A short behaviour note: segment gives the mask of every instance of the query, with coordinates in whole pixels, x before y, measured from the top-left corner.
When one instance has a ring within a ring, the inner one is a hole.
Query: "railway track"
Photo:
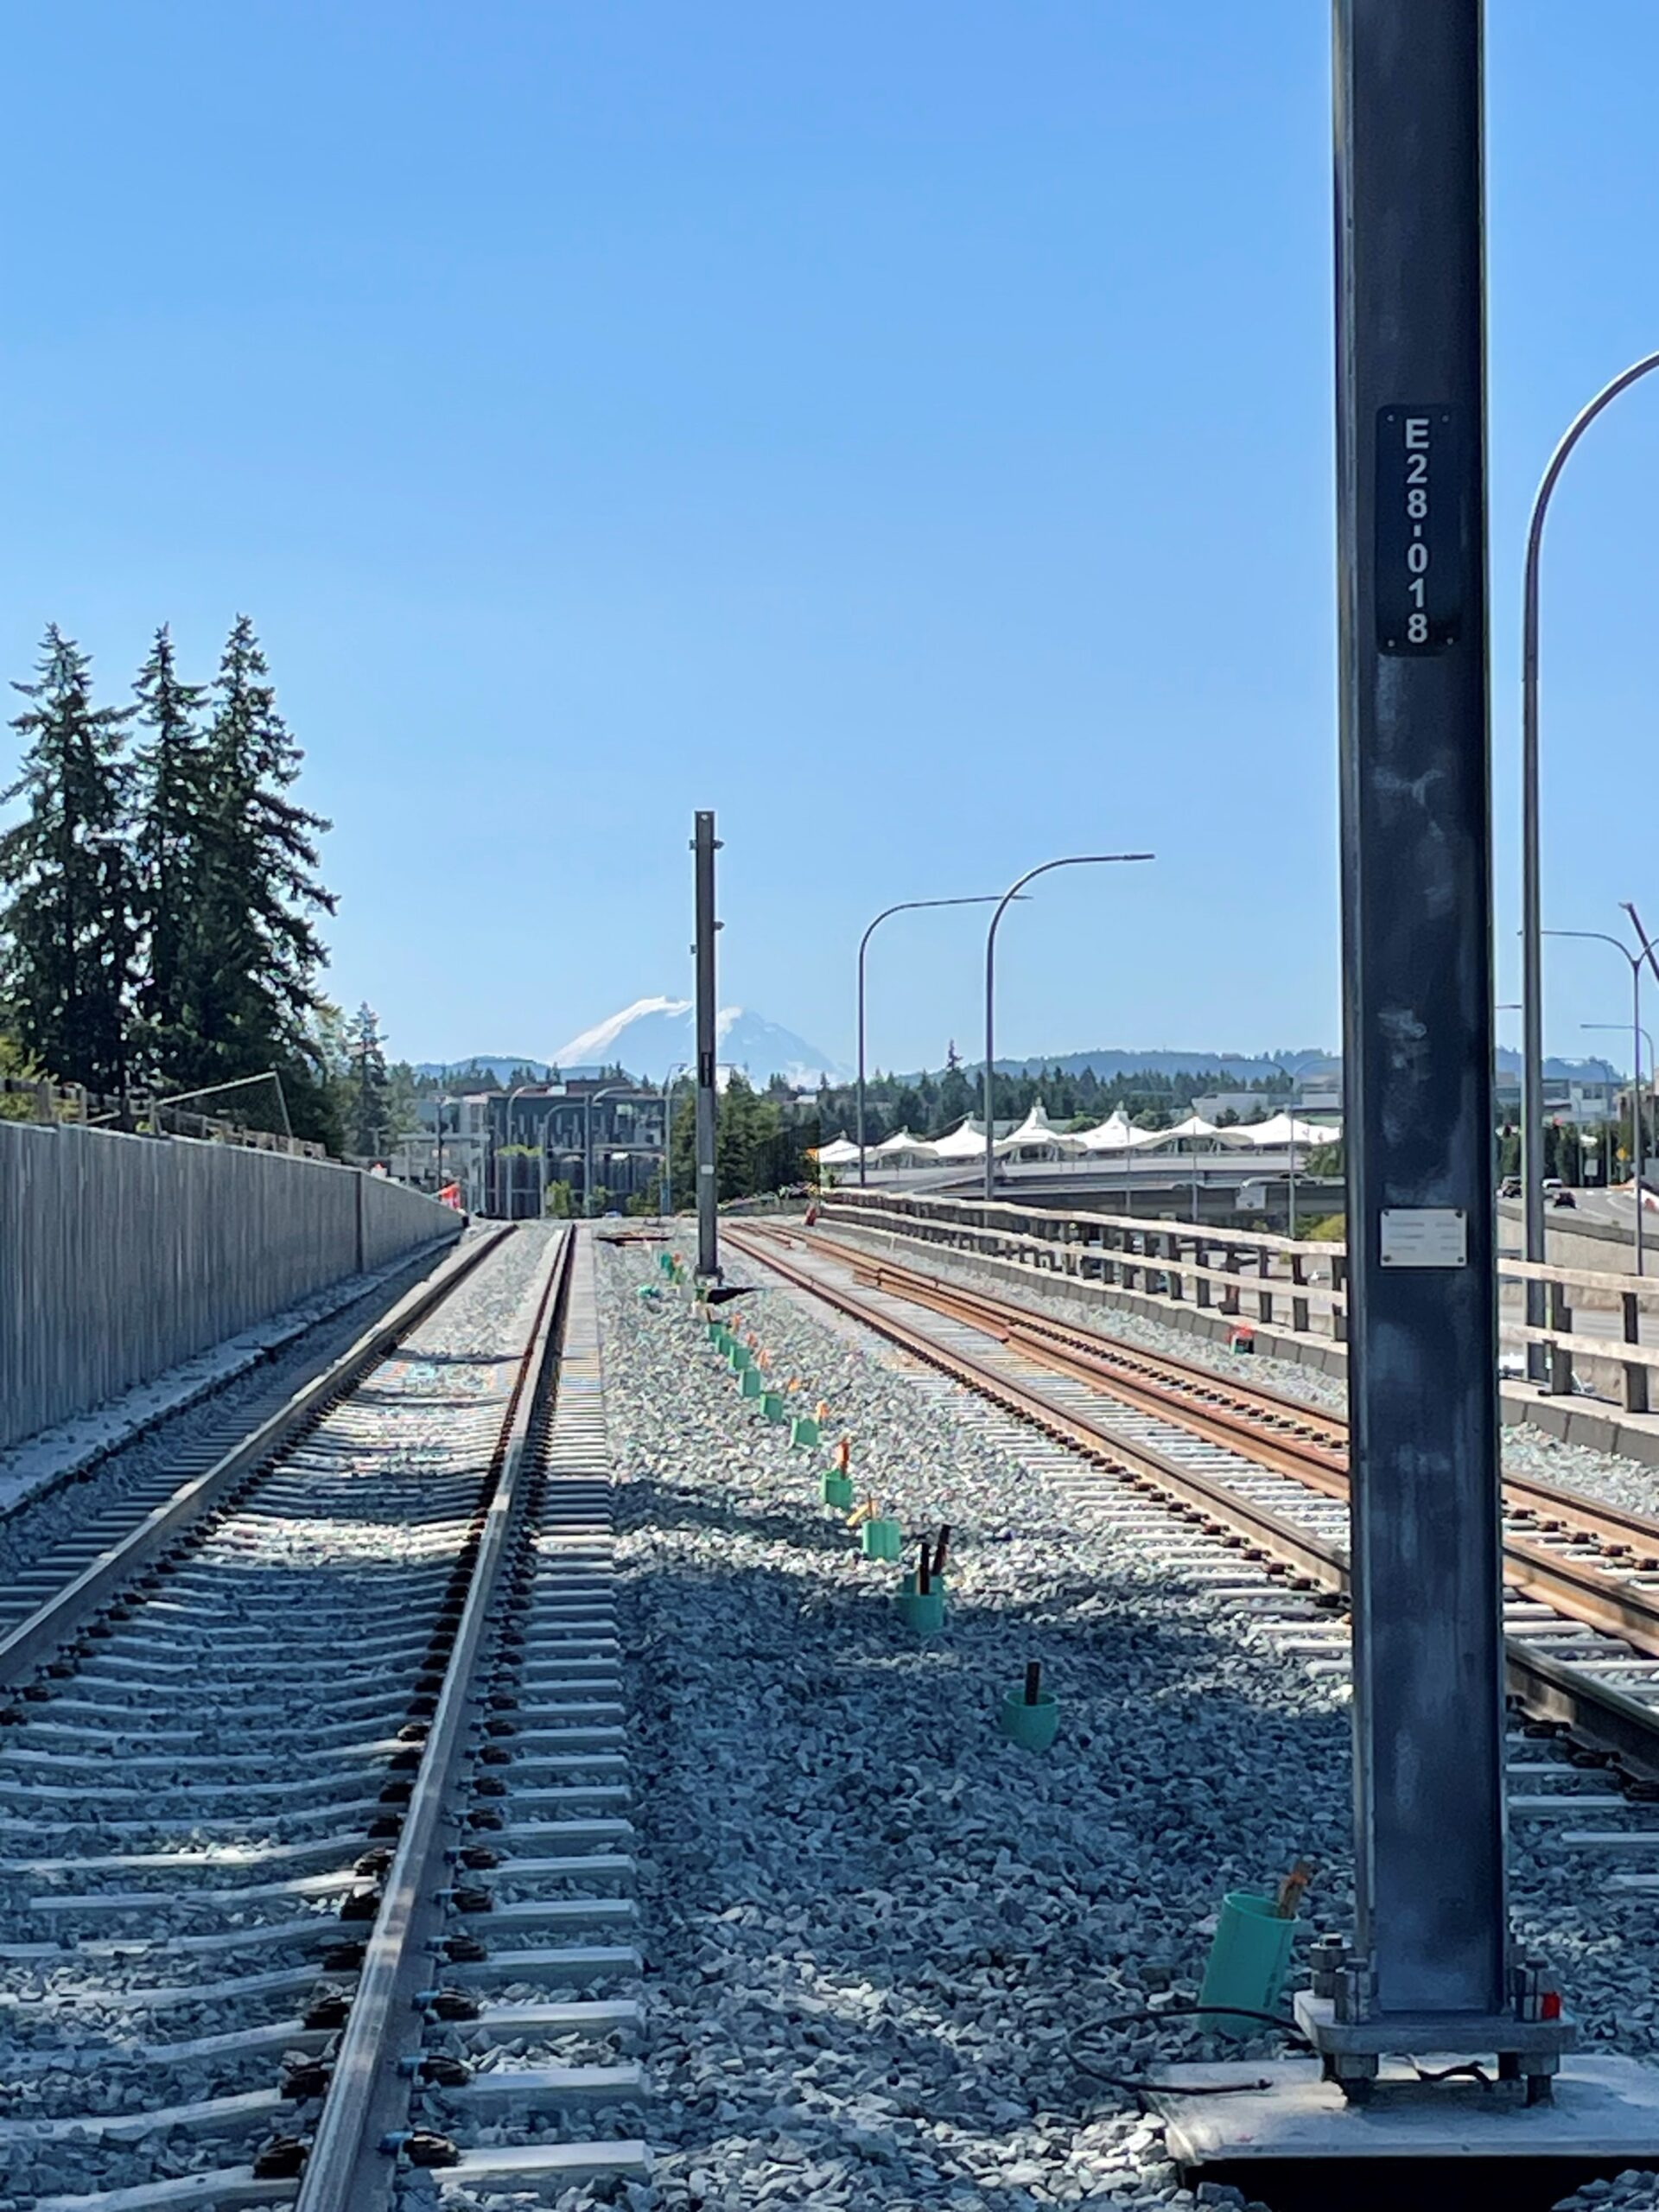
[[[271,1420],[99,1553],[0,1640],[0,2185],[46,2212],[134,2212],[297,2202],[304,2212],[374,2212],[421,2165],[435,2188],[516,2186],[545,2194],[596,2172],[642,2173],[645,2150],[625,2123],[645,2090],[639,2067],[618,2050],[637,2028],[623,1720],[609,1592],[608,1497],[588,1243],[521,1231],[440,1272]]]
[[[738,1249],[1077,1452],[1231,1542],[1290,1587],[1343,1602],[1346,1586],[1346,1424],[1285,1395],[1171,1357],[1122,1346],[1073,1324],[823,1237],[746,1226],[727,1238]],[[1510,1691],[1539,1719],[1566,1726],[1593,1752],[1618,1761],[1630,1796],[1643,1797],[1659,1783],[1659,1521],[1534,1480],[1505,1480],[1505,1632]]]

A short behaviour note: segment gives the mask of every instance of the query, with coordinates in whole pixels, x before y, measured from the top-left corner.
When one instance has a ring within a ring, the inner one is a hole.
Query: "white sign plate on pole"
[[[1381,1211],[1380,1264],[1385,1267],[1419,1268],[1462,1268],[1467,1266],[1467,1219],[1464,1210],[1452,1208],[1385,1208]]]

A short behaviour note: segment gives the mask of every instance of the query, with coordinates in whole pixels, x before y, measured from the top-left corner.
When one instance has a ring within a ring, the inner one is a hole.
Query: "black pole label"
[[[1375,597],[1379,652],[1394,655],[1433,655],[1458,642],[1464,612],[1463,505],[1460,463],[1453,410],[1443,405],[1400,405],[1379,409],[1377,419]]]

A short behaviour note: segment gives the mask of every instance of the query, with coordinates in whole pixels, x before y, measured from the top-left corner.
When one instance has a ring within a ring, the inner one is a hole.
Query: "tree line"
[[[317,925],[337,904],[319,877],[319,841],[331,825],[291,796],[303,756],[278,711],[269,666],[251,620],[236,618],[210,683],[187,681],[163,624],[123,705],[97,702],[89,655],[54,625],[47,629],[33,682],[14,684],[27,704],[12,721],[20,753],[0,800],[22,810],[0,836],[0,1050],[11,1068],[118,1098],[141,1086],[160,1093],[209,1092],[273,1069],[280,1075],[294,1131],[340,1148],[342,1078],[348,1078],[349,1039],[316,986],[325,951]]]
[[[1121,1107],[1138,1127],[1166,1128],[1190,1114],[1194,1099],[1224,1087],[1261,1091],[1262,1117],[1280,1109],[1294,1086],[1290,1075],[1257,1078],[1247,1084],[1228,1084],[1213,1072],[1134,1072],[1101,1078],[1090,1069],[1076,1074],[1054,1067],[1019,1075],[997,1071],[992,1078],[995,1119],[1021,1120],[1039,1098],[1056,1126],[1096,1124]],[[937,1137],[982,1110],[982,1075],[963,1065],[952,1052],[942,1071],[906,1078],[876,1073],[866,1085],[866,1139],[873,1144],[904,1128],[918,1137]],[[838,1134],[854,1138],[856,1121],[856,1086],[825,1084],[817,1093],[817,1108],[827,1140]]]
[[[810,1102],[797,1099],[779,1077],[760,1092],[741,1074],[733,1073],[718,1097],[715,1158],[717,1198],[721,1202],[802,1186],[813,1179],[814,1169],[810,1155],[823,1140],[819,1110]],[[671,1137],[672,1185],[677,1207],[696,1204],[695,1093],[688,1089],[675,1111]]]

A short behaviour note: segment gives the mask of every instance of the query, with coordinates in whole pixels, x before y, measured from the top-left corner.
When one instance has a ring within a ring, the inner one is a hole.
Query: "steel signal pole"
[[[1332,1996],[1299,1998],[1297,2012],[1331,2075],[1353,2096],[1368,2094],[1382,2052],[1496,2052],[1501,2075],[1542,2094],[1572,2032],[1511,1955],[1506,1891],[1494,1205],[1484,301],[1481,0],[1336,0],[1334,17],[1339,661],[1348,1207],[1357,1940],[1326,1959]]]
[[[715,917],[715,855],[721,845],[715,835],[715,816],[712,810],[696,811],[692,847],[695,855],[696,1091],[696,1162],[698,1256],[696,1273],[702,1279],[719,1280],[715,1147],[717,1110],[715,1073],[717,994],[715,938],[720,925]]]

